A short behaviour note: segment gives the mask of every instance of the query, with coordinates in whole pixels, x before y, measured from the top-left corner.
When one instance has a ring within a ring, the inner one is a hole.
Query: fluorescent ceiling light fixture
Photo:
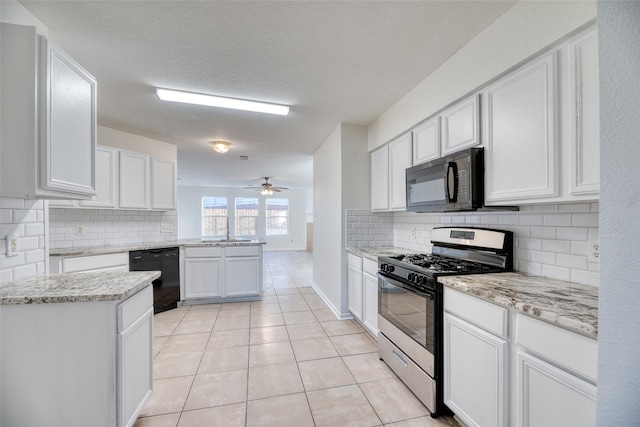
[[[229,143],[225,141],[213,141],[213,148],[216,152],[221,153],[225,153],[229,151]]]
[[[221,97],[217,96],[156,88],[157,95],[161,100],[224,108],[273,114],[286,116],[289,112],[290,107],[285,105],[281,105],[265,103],[254,101]]]

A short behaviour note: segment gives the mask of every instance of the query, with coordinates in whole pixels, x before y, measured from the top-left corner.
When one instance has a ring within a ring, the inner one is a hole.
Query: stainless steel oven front
[[[434,364],[437,334],[437,296],[436,291],[420,290],[378,272],[378,324],[380,333],[378,339],[378,348],[381,357],[387,364],[425,405],[431,412],[436,413],[436,377]]]

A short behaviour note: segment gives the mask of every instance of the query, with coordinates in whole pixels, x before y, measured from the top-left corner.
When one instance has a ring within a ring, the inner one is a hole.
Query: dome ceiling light
[[[229,151],[230,145],[228,142],[224,141],[213,141],[213,148],[216,152],[224,154],[225,153]]]

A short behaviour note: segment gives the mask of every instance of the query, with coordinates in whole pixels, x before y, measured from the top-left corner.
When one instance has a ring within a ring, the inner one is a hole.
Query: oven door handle
[[[379,272],[378,271],[377,275],[380,280],[387,282],[394,286],[401,288],[407,291],[412,292],[427,298],[431,300],[435,300],[435,293],[428,291],[422,291],[398,281],[390,278],[386,276]]]

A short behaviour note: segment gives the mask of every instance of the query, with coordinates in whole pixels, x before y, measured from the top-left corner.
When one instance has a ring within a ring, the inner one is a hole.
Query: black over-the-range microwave
[[[485,209],[484,202],[484,153],[482,148],[470,148],[435,160],[406,169],[406,210],[416,212],[433,212],[466,211]],[[498,207],[489,207],[489,209],[500,209],[517,210],[517,207],[502,206]]]

